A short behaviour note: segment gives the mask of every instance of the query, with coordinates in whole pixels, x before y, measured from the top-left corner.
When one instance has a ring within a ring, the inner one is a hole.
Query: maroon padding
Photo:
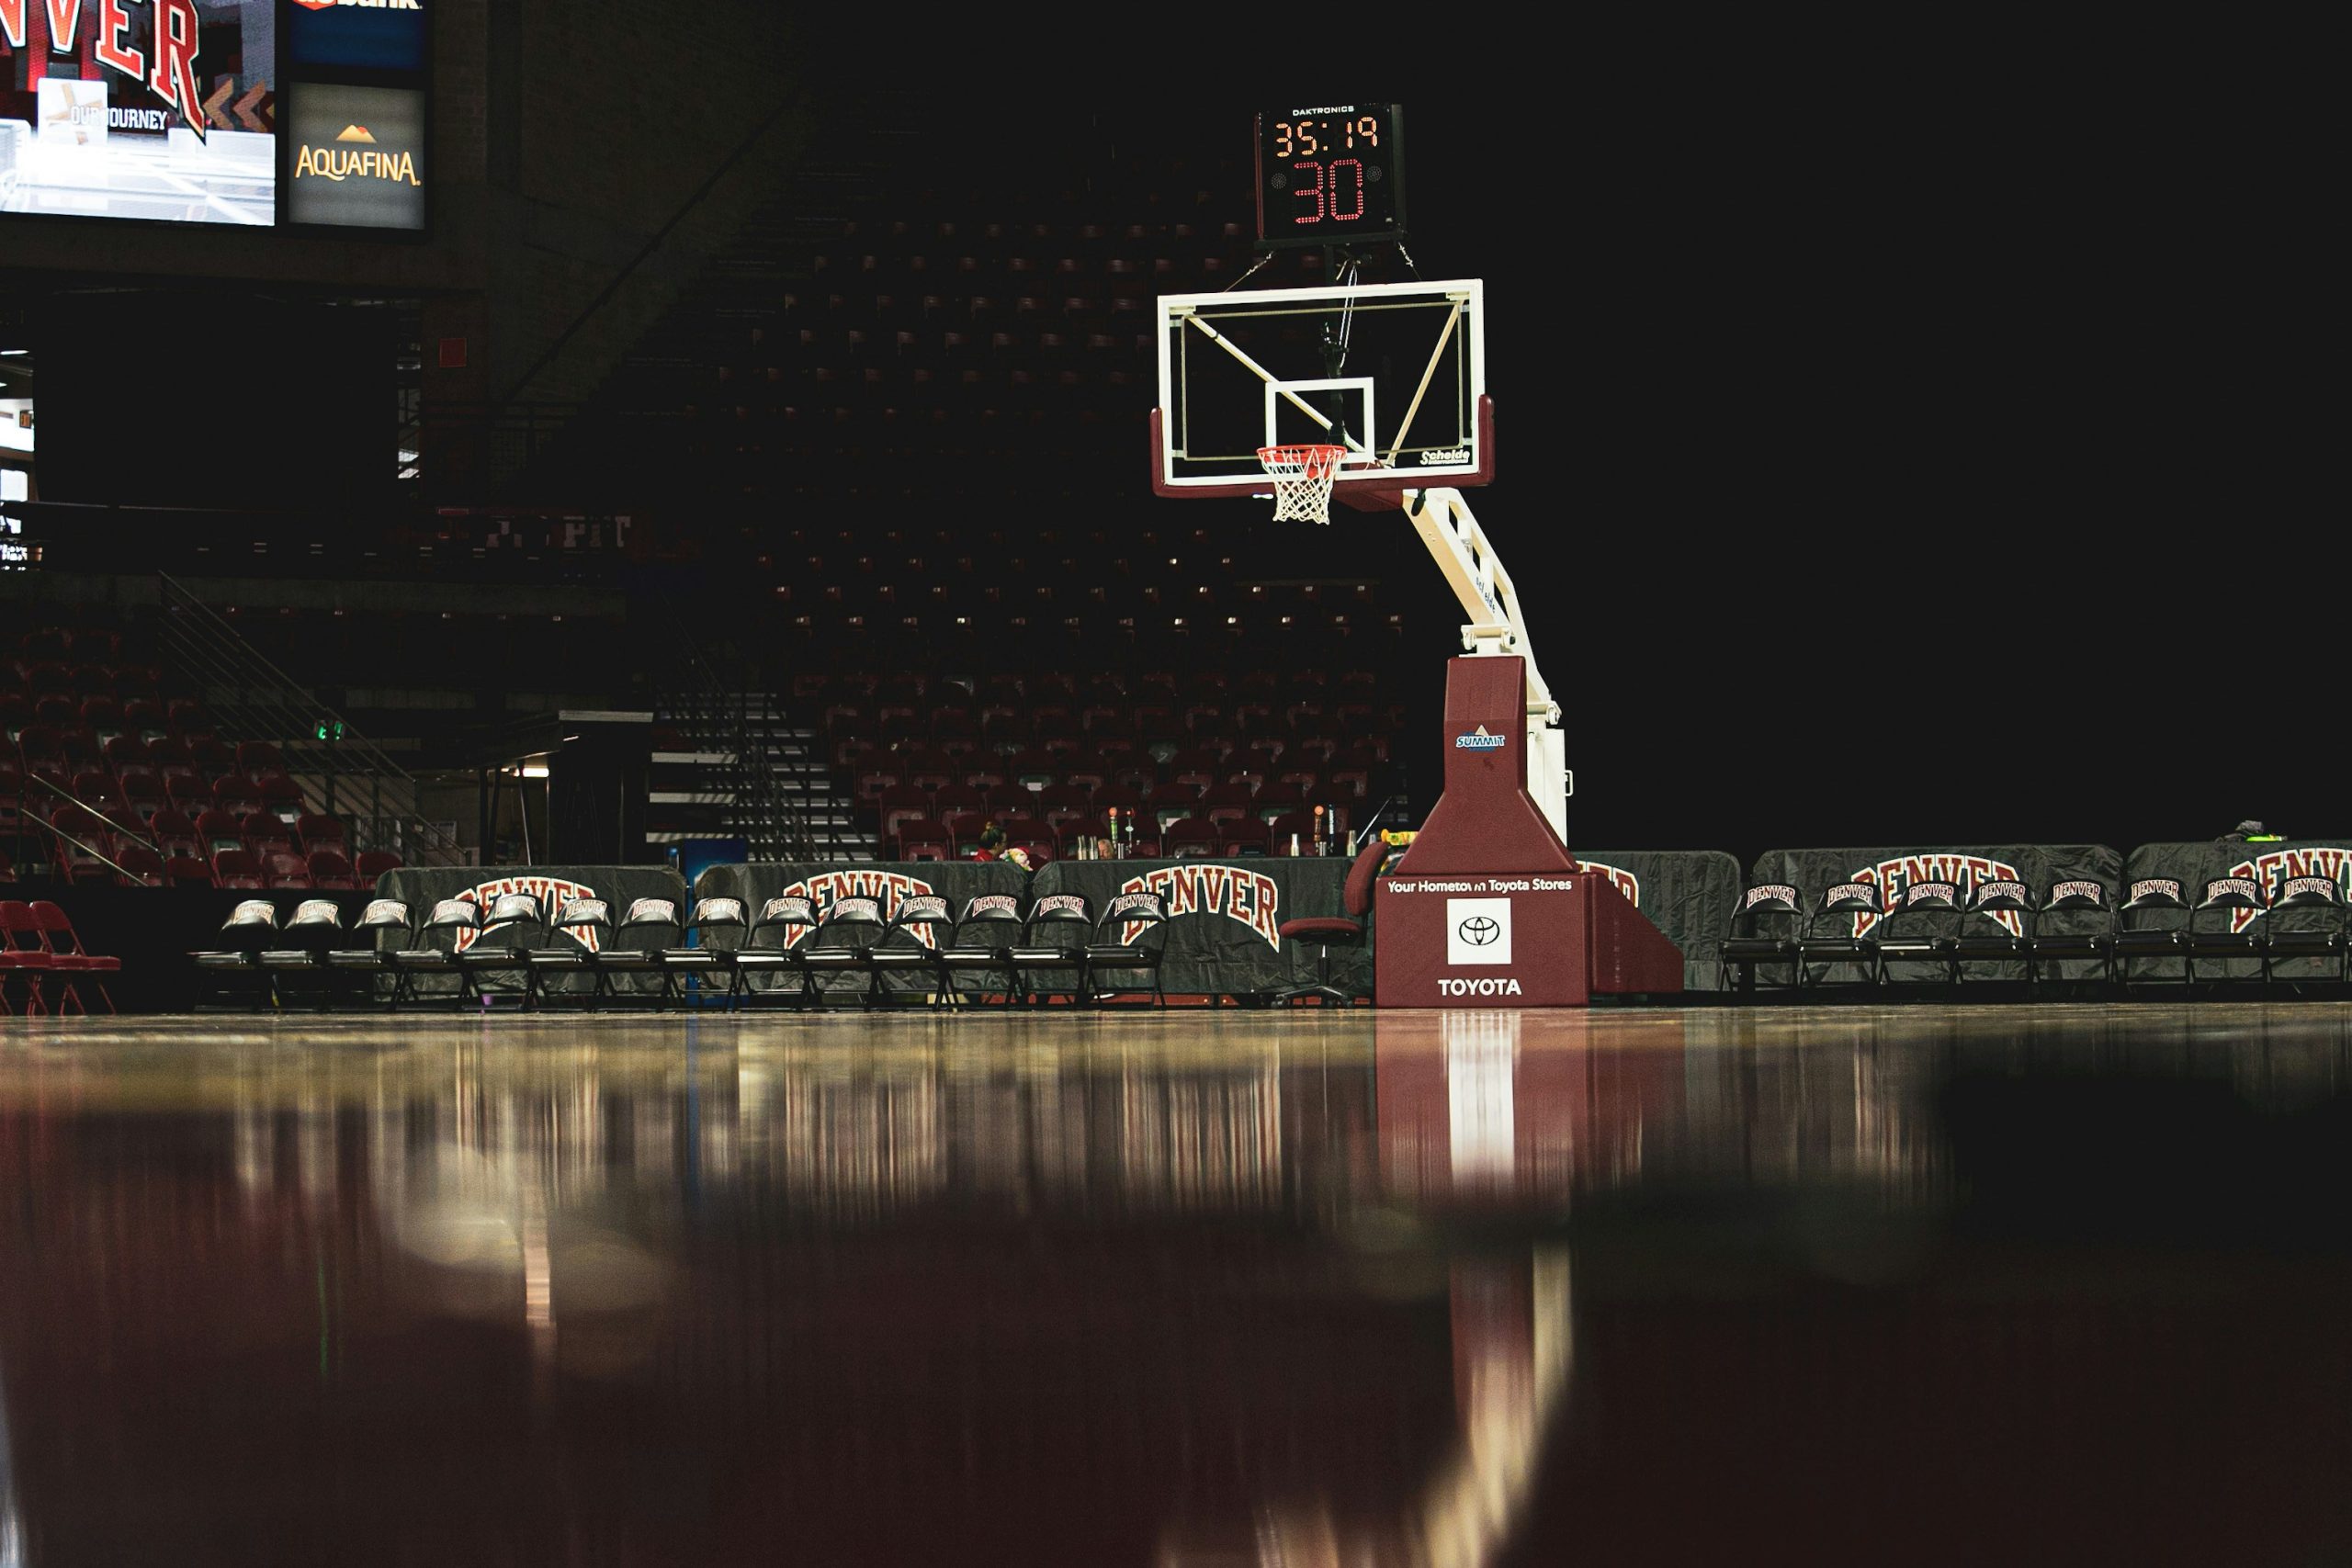
[[[1389,852],[1389,845],[1375,834],[1355,858],[1343,886],[1343,906],[1351,915],[1361,918],[1370,911],[1377,875]]]
[[[1340,917],[1301,917],[1282,922],[1278,927],[1278,933],[1283,938],[1351,938],[1363,936],[1364,928],[1359,921]]]

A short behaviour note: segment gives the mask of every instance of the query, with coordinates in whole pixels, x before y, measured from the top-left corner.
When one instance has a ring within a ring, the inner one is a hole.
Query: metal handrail
[[[269,739],[291,764],[298,758],[319,764],[300,771],[318,773],[324,781],[317,800],[328,814],[398,822],[404,835],[413,835],[420,860],[438,854],[458,859],[458,839],[413,811],[384,810],[383,792],[386,780],[406,792],[412,806],[417,797],[417,781],[339,713],[321,702],[256,650],[191,591],[167,573],[159,573],[168,632],[177,629],[175,651],[226,692],[242,694],[211,705],[249,717],[245,728],[264,732],[252,738]],[[322,719],[338,728],[341,739],[331,748],[313,749],[292,738]],[[356,775],[367,779],[373,800],[360,797],[355,784],[352,803],[346,807],[342,787]]]
[[[48,819],[35,816],[28,819],[50,833],[90,855],[133,883],[144,886],[141,878],[96,847],[86,843]],[[90,809],[86,804],[68,795],[67,798],[86,810]],[[156,847],[133,838],[151,851]],[[44,784],[54,791],[56,786],[42,779]],[[101,818],[112,826],[111,819]]]

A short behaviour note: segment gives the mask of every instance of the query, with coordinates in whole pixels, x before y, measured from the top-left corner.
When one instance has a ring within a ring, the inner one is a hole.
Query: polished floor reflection
[[[0,1568],[93,1564],[1017,1564],[1170,1568],[1600,1563],[2352,1562],[2352,1010],[2320,1004],[1667,1011],[672,1018],[77,1021],[0,1031]]]

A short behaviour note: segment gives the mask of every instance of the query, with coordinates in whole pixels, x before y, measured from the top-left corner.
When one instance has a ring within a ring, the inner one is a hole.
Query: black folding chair
[[[608,941],[612,929],[609,903],[602,898],[576,897],[565,900],[547,932],[545,944],[524,950],[526,1006],[550,1006],[560,996],[590,1010],[600,1005],[603,993],[599,949]]]
[[[258,956],[272,1006],[282,1007],[291,1001],[307,1000],[323,1011],[334,1000],[327,954],[345,930],[339,906],[331,897],[301,900],[278,932],[293,945],[264,949]]]
[[[631,1001],[660,1007],[669,995],[666,952],[670,942],[683,939],[675,900],[658,897],[642,897],[633,900],[595,956],[595,972],[603,997],[606,1001]],[[634,985],[625,993],[619,984],[623,977],[653,979],[650,988]]]
[[[2221,964],[2221,981],[2249,980],[2267,985],[2271,971],[2264,919],[2267,911],[2261,886],[2254,877],[2227,875],[2206,881],[2199,902],[2189,912],[2185,946],[2186,979],[2192,988],[2197,985],[2199,959],[2208,961],[2208,979],[2214,978],[2211,964]],[[2254,972],[2232,974],[2232,964],[2251,963]],[[2211,921],[2217,916],[2227,923],[2218,928]]]
[[[693,981],[698,997],[707,991],[720,974],[728,978],[722,993],[729,1010],[737,1006],[745,976],[738,963],[746,942],[747,928],[741,899],[722,896],[699,899],[693,904],[684,930],[700,937],[694,945],[665,946],[660,953],[663,999],[686,1000],[686,982]],[[715,940],[723,934],[731,939],[724,942]]]
[[[1758,971],[1766,965],[1787,964],[1792,971],[1787,987],[1794,988],[1800,982],[1798,938],[1803,917],[1798,888],[1789,884],[1764,884],[1747,887],[1735,918],[1733,931],[1720,945],[1721,982],[1727,989],[1735,986],[1742,995],[1753,995],[1758,987]],[[1764,930],[1768,921],[1775,930]]]
[[[533,948],[545,946],[547,916],[537,896],[512,892],[495,897],[472,942],[457,952],[456,965],[462,983],[462,1000],[487,1007],[494,996],[511,996],[527,1005],[533,998],[529,954]],[[508,975],[523,980],[520,990],[487,987],[485,979]]]
[[[1031,908],[1022,940],[1010,953],[1016,993],[1025,1005],[1035,1005],[1049,994],[1067,994],[1073,1001],[1086,993],[1087,948],[1092,927],[1086,898],[1078,894],[1053,894],[1038,898]],[[1040,981],[1065,975],[1069,977],[1067,986],[1046,986]]]
[[[330,950],[325,960],[351,999],[389,1002],[391,993],[393,952],[410,940],[413,915],[405,900],[379,898],[369,901],[351,929],[355,935],[366,937],[369,946]],[[381,945],[389,933],[390,947]]]
[[[473,901],[462,899],[446,899],[435,902],[417,933],[418,946],[396,950],[390,956],[390,967],[397,977],[392,1000],[394,1006],[419,999],[419,983],[430,977],[448,977],[452,982],[447,991],[432,993],[434,998],[461,1004],[469,998],[458,961],[455,942],[466,933],[480,931],[481,911]]]
[[[1015,896],[1007,894],[985,894],[970,898],[939,957],[953,998],[958,1005],[971,993],[984,997],[992,993],[1010,1000],[1018,991],[1012,954],[1023,936],[1023,925]],[[976,992],[967,993],[958,976],[979,979]]]
[[[2270,981],[2283,983],[2299,991],[2311,980],[2340,986],[2346,982],[2346,908],[2334,877],[2303,874],[2284,879],[2265,922]],[[2293,973],[2281,977],[2280,965],[2314,961],[2323,967],[2317,977]]]
[[[2100,982],[2113,987],[2119,978],[2116,911],[2104,885],[2091,879],[2066,879],[2052,884],[2031,916],[2027,944],[2029,993],[2040,986],[2047,966],[2073,963],[2096,963]],[[2061,970],[2057,978],[2067,978]]]
[[[768,899],[750,926],[734,959],[738,999],[788,998],[802,1007],[815,1006],[819,999],[808,964],[808,946],[819,919],[812,898],[789,894]],[[789,988],[774,984],[763,990],[755,979],[763,973],[772,977],[788,974],[794,981]],[[762,940],[773,937],[772,946]]]
[[[809,997],[821,1007],[830,995],[845,988],[836,982],[842,976],[861,975],[867,976],[866,987],[857,993],[862,1003],[870,1006],[879,996],[879,974],[871,962],[871,953],[888,928],[877,898],[861,896],[834,898],[819,916],[814,931],[797,945]]]
[[[1959,984],[1957,946],[1964,913],[1961,890],[1955,882],[1930,879],[1909,883],[1876,929],[1875,940],[1882,984],[1903,983],[1894,972],[1894,964],[1931,964],[1939,968],[1946,987]]]
[[[1958,932],[1951,950],[1955,982],[1967,984],[1970,965],[2016,964],[2025,974],[2029,961],[2028,946],[2034,905],[2030,891],[2022,881],[1989,878],[1976,882],[1968,892]]]
[[[1829,971],[1842,965],[1859,966],[1865,972],[1861,980],[1850,984],[1873,985],[1883,979],[1876,939],[1866,932],[1857,934],[1855,928],[1862,917],[1883,914],[1879,887],[1874,884],[1858,881],[1835,885],[1825,890],[1804,931],[1797,938],[1800,987],[1809,987],[1827,981]],[[1843,922],[1844,931],[1827,934],[1820,930],[1823,920]],[[1815,964],[1821,967],[1817,977],[1810,968]]]
[[[2176,960],[2183,964],[2181,978],[2184,984],[2193,976],[2187,945],[2192,910],[2184,897],[2181,882],[2171,878],[2144,878],[2132,883],[2126,901],[2117,910],[2118,926],[2113,937],[2117,976],[2127,989],[2135,979],[2155,979],[2163,976],[2133,973],[2134,964],[2154,965]]]
[[[1121,995],[1149,993],[1159,1007],[1166,1008],[1166,998],[1160,977],[1161,963],[1167,940],[1168,920],[1160,896],[1148,891],[1119,894],[1108,905],[1083,953],[1084,985],[1098,1008]],[[1118,983],[1120,976],[1142,976],[1144,984]]]
[[[269,899],[251,899],[239,901],[220,928],[223,945],[191,954],[198,973],[207,980],[199,1000],[230,1003],[242,1000],[258,1011],[270,999],[270,976],[261,964],[261,953],[278,931],[277,906]]]
[[[892,994],[887,976],[926,976],[932,984],[925,993],[934,1003],[945,1000],[951,987],[942,953],[956,924],[947,898],[932,895],[916,895],[901,898],[885,930],[868,950],[868,962],[875,976],[874,996],[879,1000]]]

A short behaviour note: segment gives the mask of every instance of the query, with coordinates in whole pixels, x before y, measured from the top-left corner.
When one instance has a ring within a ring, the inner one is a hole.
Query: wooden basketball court
[[[2352,1286],[2343,1150],[2350,1009],[2324,1004],[1293,1012],[40,1020],[0,1034],[0,1533],[28,1562],[1273,1563],[2327,1562],[2351,1543],[2352,1367],[2341,1347]]]

